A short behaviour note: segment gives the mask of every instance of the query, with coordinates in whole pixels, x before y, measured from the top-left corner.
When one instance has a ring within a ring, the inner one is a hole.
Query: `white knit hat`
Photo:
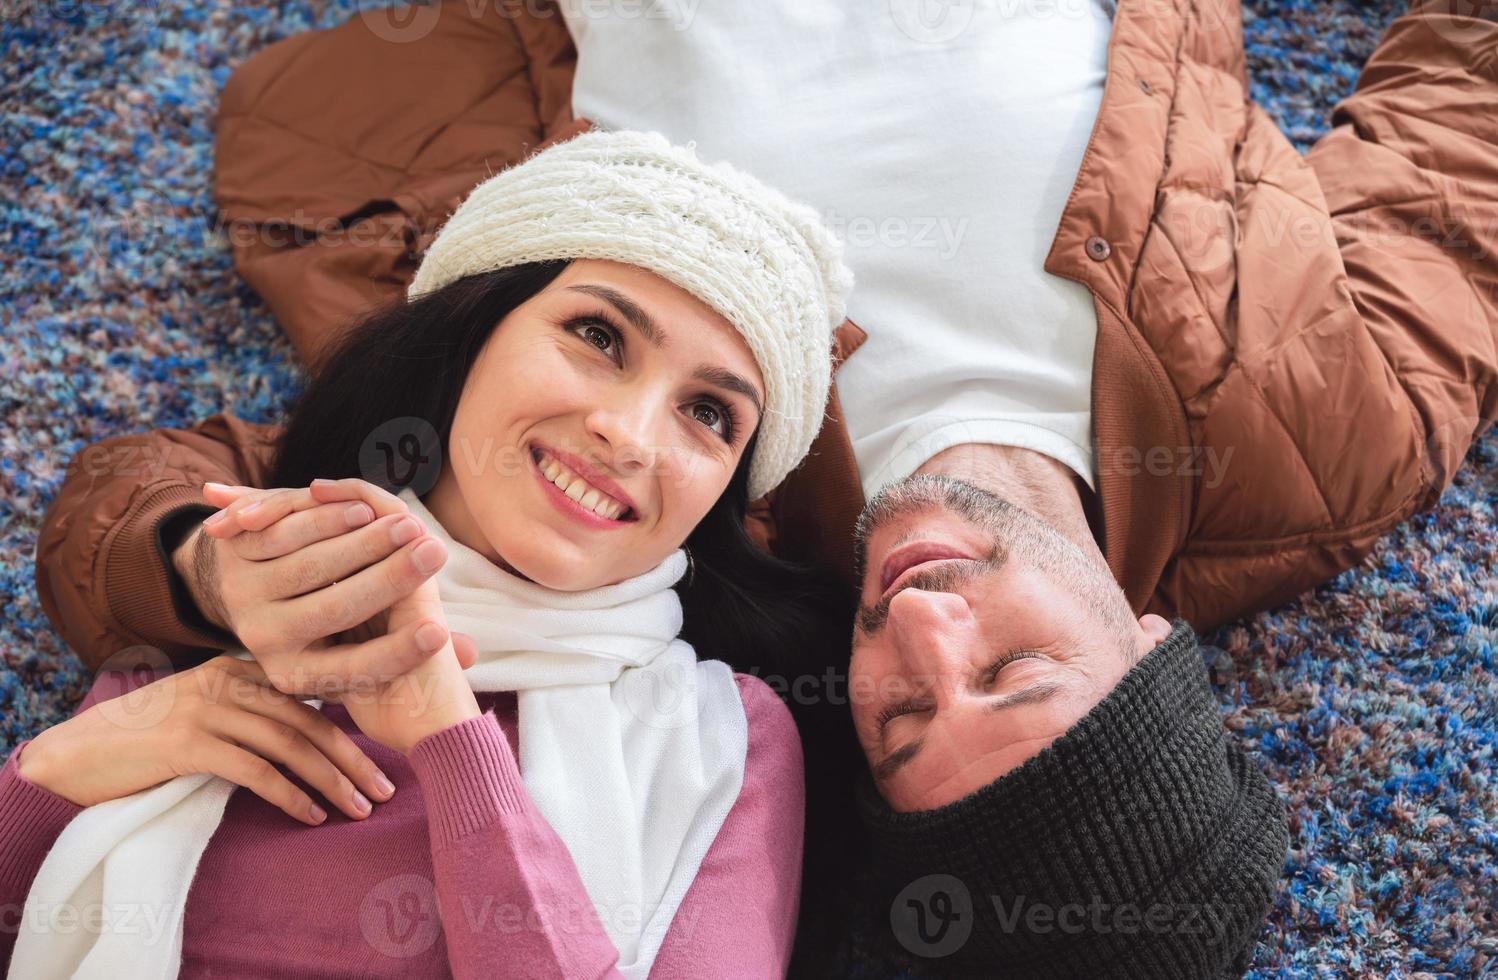
[[[613,260],[651,271],[679,286],[724,316],[743,335],[765,379],[767,400],[748,480],[751,500],[774,488],[806,455],[821,424],[830,383],[832,330],[842,322],[853,275],[841,260],[841,246],[810,207],[795,202],[727,164],[704,165],[691,147],[674,146],[658,133],[594,130],[552,147],[481,182],[450,217],[425,254],[407,294],[410,300],[470,275],[537,261],[581,259]]]

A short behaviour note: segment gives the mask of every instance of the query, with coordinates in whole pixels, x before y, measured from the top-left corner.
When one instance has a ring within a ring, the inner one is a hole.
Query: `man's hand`
[[[445,647],[450,637],[441,619],[414,620],[385,631],[384,612],[430,579],[446,560],[446,550],[396,496],[363,480],[316,481],[311,488],[270,490],[206,484],[205,497],[223,509],[194,530],[173,553],[172,560],[205,618],[232,632],[265,669],[272,684],[288,694],[334,697],[351,686],[385,682],[409,671]],[[476,656],[472,640],[460,634],[451,637],[460,665],[467,667]]]

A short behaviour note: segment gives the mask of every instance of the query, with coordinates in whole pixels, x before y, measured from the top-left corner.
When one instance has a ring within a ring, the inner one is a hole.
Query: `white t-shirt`
[[[1090,399],[1096,316],[1087,288],[1044,272],[1044,263],[1101,101],[1111,20],[1101,0],[562,0],[563,11],[579,51],[573,110],[607,129],[655,129],[675,142],[694,141],[703,159],[724,159],[815,208],[846,244],[845,257],[856,277],[848,315],[869,332],[869,340],[837,372],[838,388],[866,496],[953,445],[983,443],[1021,446],[1054,456],[1093,484]]]

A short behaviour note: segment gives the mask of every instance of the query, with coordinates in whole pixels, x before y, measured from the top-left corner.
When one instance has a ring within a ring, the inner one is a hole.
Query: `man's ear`
[[[1156,614],[1147,614],[1139,618],[1140,628],[1148,638],[1151,648],[1164,641],[1170,634],[1172,626],[1169,621]]]

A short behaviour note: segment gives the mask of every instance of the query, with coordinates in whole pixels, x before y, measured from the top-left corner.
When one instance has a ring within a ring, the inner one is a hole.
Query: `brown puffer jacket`
[[[1498,25],[1423,7],[1396,21],[1334,119],[1335,127],[1303,158],[1247,96],[1237,0],[1120,0],[1114,25],[1103,105],[1045,268],[1087,285],[1097,300],[1094,412],[1103,551],[1136,608],[1187,617],[1200,628],[1285,600],[1356,562],[1388,528],[1435,500],[1474,439],[1498,413],[1498,96]],[[312,364],[336,325],[403,290],[424,247],[469,187],[545,142],[579,131],[568,105],[574,52],[560,16],[534,1],[473,6],[455,1],[400,19],[368,10],[343,27],[284,40],[244,64],[226,87],[218,120],[217,187],[241,274],[268,302],[302,357]],[[156,535],[166,517],[197,500],[201,480],[256,483],[265,477],[274,430],[220,416],[192,430],[119,437],[81,453],[48,515],[38,547],[38,587],[48,616],[91,664],[126,645],[149,642],[184,658],[216,641],[175,617]],[[810,459],[755,511],[761,538],[784,554],[817,561],[852,582],[851,524],[863,501],[835,393]],[[838,332],[838,355],[852,357],[863,332],[849,322]]]

